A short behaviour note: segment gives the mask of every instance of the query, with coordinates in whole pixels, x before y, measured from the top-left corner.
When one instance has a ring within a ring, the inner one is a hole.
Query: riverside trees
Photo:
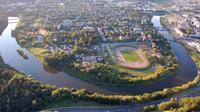
[[[182,98],[179,100],[178,100],[174,98],[173,98],[170,100],[169,101],[163,102],[157,105],[158,106],[153,109],[151,107],[145,106],[144,109],[145,112],[152,112],[157,110],[162,111],[178,112],[186,112],[199,111],[200,109],[200,97],[198,96],[196,97],[188,97]]]
[[[93,101],[99,103],[106,104],[119,105],[132,104],[138,102],[145,102],[166,97],[182,91],[194,86],[198,83],[200,79],[199,75],[192,81],[185,84],[184,85],[172,88],[165,89],[162,91],[155,92],[151,93],[146,93],[142,95],[133,96],[131,95],[107,95],[96,93],[91,93],[87,91],[82,89],[80,90],[65,88],[56,89],[55,87],[48,85],[42,84],[39,82],[29,77],[24,76],[17,72],[11,70],[5,69],[1,69],[0,72],[0,110],[3,112],[16,110],[21,112],[26,111],[38,109],[44,106],[50,102],[54,102],[64,100],[70,99],[74,99],[86,101]],[[199,106],[199,100],[188,98],[190,99],[184,99],[183,101],[182,99],[178,106],[184,109],[186,108],[191,109],[199,109],[198,104]],[[166,104],[161,104],[159,108],[164,110],[168,108],[164,105],[168,105],[172,103],[164,103]],[[184,107],[184,105],[189,105],[186,107]],[[191,107],[190,104],[191,104],[193,105]]]
[[[48,85],[40,83],[40,82],[35,80],[28,76],[24,76],[24,75],[18,72],[14,71],[2,62],[1,58],[0,60],[1,65],[0,72],[0,111],[5,112],[10,111],[14,111],[25,112],[27,111],[40,109],[51,102],[55,102],[63,100],[73,99],[85,101],[93,101],[97,103],[104,104],[119,105],[132,104],[141,102],[145,102],[162,98],[170,96],[185,90],[194,86],[200,81],[200,75],[197,76],[194,80],[187,83],[183,85],[171,88],[167,88],[161,91],[159,91],[151,93],[146,93],[142,95],[135,95],[137,96],[129,95],[108,95],[97,93],[93,93],[86,91],[88,90],[81,89],[79,90],[67,88],[60,88],[58,89],[53,86]],[[194,101],[189,99],[185,99],[180,102],[179,107],[186,108],[184,105],[187,104],[187,109],[188,107],[190,110],[190,106],[191,102],[195,104],[191,106],[191,108],[197,109],[199,108],[195,105],[199,105],[199,100],[194,99]],[[163,108],[161,109],[165,109],[167,108]],[[167,104],[162,104],[165,105]]]

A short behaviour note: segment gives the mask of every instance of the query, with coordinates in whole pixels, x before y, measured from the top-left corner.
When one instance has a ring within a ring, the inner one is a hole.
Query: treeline
[[[81,74],[89,75],[89,77],[91,77],[94,81],[99,82],[106,84],[106,83],[113,84],[126,84],[130,83],[129,81],[124,79],[128,74],[129,73],[125,72],[119,70],[115,68],[110,65],[102,64],[99,63],[95,64],[82,65],[81,63],[74,63],[74,67],[77,71],[81,72]]]
[[[63,68],[69,66],[70,66],[70,64],[74,62],[75,59],[73,58],[75,58],[74,55],[68,55],[65,51],[61,50],[57,50],[57,51],[51,54],[52,55],[45,56],[44,60],[47,65],[51,67],[54,67],[60,69],[58,68]]]
[[[153,105],[149,106],[145,106],[144,109],[145,112],[149,112],[158,110],[161,111],[179,112],[185,112],[200,111],[200,96],[196,96],[198,97],[186,97],[179,100],[178,100],[174,98],[173,98],[169,101],[163,102],[159,104],[156,106]]]
[[[157,91],[152,93],[144,93],[143,95],[139,95],[135,96],[137,100],[137,101],[142,102],[144,102],[152,100],[156,100],[161,98],[168,97],[175,94],[182,92],[192,87],[193,87],[199,83],[200,79],[200,75],[197,75],[194,80],[180,86],[178,86],[171,88],[166,88],[161,91]]]
[[[43,101],[44,101],[50,98],[51,92],[53,89],[51,86],[43,85],[29,77],[26,77],[19,75],[12,71],[8,70],[4,69],[6,70],[0,70],[0,111],[3,112],[11,112],[16,111],[21,112],[25,112],[36,109],[37,108],[40,106],[42,106]]]
[[[75,99],[87,101],[93,101],[99,103],[105,104],[120,105],[132,104],[140,102],[144,102],[152,100],[156,100],[162,98],[178,93],[192,87],[198,83],[200,79],[199,75],[192,81],[185,84],[184,85],[171,88],[163,89],[165,90],[151,93],[146,93],[142,95],[138,95],[134,96],[130,95],[107,95],[96,93],[91,93],[83,89],[79,90],[66,88],[62,88],[58,89],[52,86],[43,84],[35,80],[30,77],[22,76],[22,75],[10,70],[6,69],[2,70],[1,68],[0,73],[0,111],[4,112],[17,111],[23,112],[32,110],[36,110],[41,108],[50,102],[54,102],[63,100],[68,99]]]

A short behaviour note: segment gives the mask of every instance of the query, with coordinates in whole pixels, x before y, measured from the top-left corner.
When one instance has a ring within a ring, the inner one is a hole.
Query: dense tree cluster
[[[99,83],[116,84],[135,84],[140,83],[144,81],[154,80],[159,78],[164,76],[163,75],[175,70],[177,68],[175,67],[166,67],[164,71],[156,72],[151,74],[151,75],[144,77],[137,77],[129,76],[131,75],[127,72],[123,70],[118,69],[110,65],[104,64],[98,64],[100,63],[94,64],[89,64],[83,65],[80,63],[76,63],[72,66],[74,66],[74,68],[82,74],[91,76],[91,78],[93,78],[95,82]]]
[[[49,96],[51,96],[51,91],[54,89],[51,87],[46,85],[42,85],[38,82],[34,80],[29,77],[25,77],[18,75],[14,72],[9,70],[1,70],[0,73],[0,85],[1,89],[0,94],[0,111],[5,112],[19,111],[23,112],[28,111],[32,109],[38,108],[38,106],[41,106],[43,102],[43,100],[49,99],[48,95]]]
[[[92,64],[84,65],[84,66],[79,63],[75,63],[74,66],[74,67],[82,73],[85,74],[89,75],[96,81],[104,83],[109,83],[116,84],[125,83],[127,82],[123,79],[128,75],[128,73],[121,71],[120,71],[117,69],[109,65],[103,64]]]
[[[194,80],[180,86],[178,86],[171,88],[166,88],[161,91],[157,91],[152,93],[145,93],[142,95],[137,95],[135,96],[137,100],[137,101],[142,102],[151,100],[155,100],[166,97],[170,96],[174,94],[179,93],[192,87],[193,87],[199,83],[200,79],[200,75],[197,75],[195,79]]]
[[[51,67],[60,68],[68,66],[72,63],[75,57],[72,55],[67,54],[66,52],[61,50],[57,50],[56,52],[52,53],[52,55],[46,56],[44,60],[47,64],[48,65]]]
[[[163,102],[157,105],[157,107],[153,106],[155,107],[153,109],[152,106],[145,106],[144,109],[145,112],[149,112],[157,110],[162,111],[178,112],[185,112],[200,111],[200,96],[196,96],[198,97],[189,97],[181,98],[180,100],[174,99],[176,98],[173,98],[169,101]]]

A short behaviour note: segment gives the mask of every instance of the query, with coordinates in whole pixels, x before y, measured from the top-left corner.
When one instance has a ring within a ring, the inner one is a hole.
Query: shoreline
[[[1,9],[5,11],[0,11],[0,34],[1,36],[4,30],[8,25],[8,17],[13,16],[19,16],[19,12],[21,11],[7,11],[7,9]]]
[[[7,26],[8,24],[8,22],[6,18],[8,16],[2,16],[0,13],[0,35],[2,35],[2,33]]]

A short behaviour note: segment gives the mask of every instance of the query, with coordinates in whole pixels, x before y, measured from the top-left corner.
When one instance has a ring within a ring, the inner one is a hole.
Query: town
[[[187,112],[200,110],[199,105],[200,60],[200,15],[199,8],[200,4],[198,0],[93,0],[16,0],[0,1],[0,13],[0,21],[2,33],[0,37],[0,88],[0,96],[3,100],[0,103],[0,111],[6,112],[15,110],[24,111],[63,111],[90,111],[122,111],[138,112],[165,111],[170,111],[174,112],[179,111]],[[24,102],[18,105],[17,102]]]

